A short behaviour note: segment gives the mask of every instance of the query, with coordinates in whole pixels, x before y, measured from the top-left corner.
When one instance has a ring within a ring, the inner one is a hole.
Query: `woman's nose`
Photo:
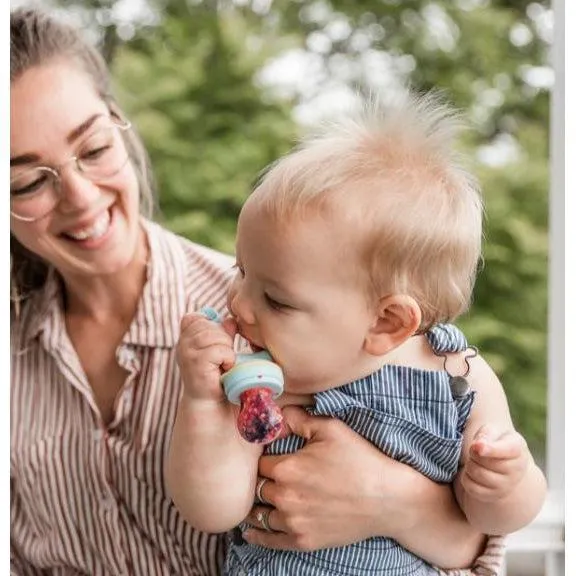
[[[72,212],[81,209],[91,208],[101,193],[98,186],[72,167],[69,167],[60,174],[59,187],[59,209],[63,212]]]

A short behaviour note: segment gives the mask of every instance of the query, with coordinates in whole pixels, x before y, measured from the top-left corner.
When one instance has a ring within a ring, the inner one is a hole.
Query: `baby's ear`
[[[380,356],[389,352],[404,342],[416,333],[421,323],[421,309],[411,296],[401,294],[383,297],[376,303],[376,317],[366,336],[364,343],[364,350],[370,354]]]

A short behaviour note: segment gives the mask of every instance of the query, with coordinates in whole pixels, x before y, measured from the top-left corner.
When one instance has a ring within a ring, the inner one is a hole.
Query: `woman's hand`
[[[259,464],[259,476],[266,479],[260,490],[261,497],[272,509],[259,505],[253,508],[247,520],[254,527],[245,531],[244,537],[248,542],[276,549],[312,550],[329,547],[343,546],[375,536],[390,537],[429,562],[444,567],[467,567],[483,548],[484,536],[471,529],[456,503],[450,486],[436,484],[408,466],[389,458],[337,419],[309,416],[302,408],[288,407],[284,411],[285,421],[291,432],[306,439],[306,445],[294,454],[261,457]],[[262,530],[263,516],[272,531]]]
[[[261,496],[274,507],[268,518],[270,527],[277,532],[251,531],[245,535],[248,541],[274,548],[306,550],[345,545],[378,535],[391,536],[409,530],[415,519],[407,502],[412,472],[410,468],[389,458],[337,419],[310,416],[300,408],[289,407],[284,410],[285,422],[291,432],[307,439],[306,447],[293,454],[261,457],[259,465],[259,476],[269,479],[262,485]],[[255,507],[249,519],[253,526],[260,527],[257,516],[263,507]]]

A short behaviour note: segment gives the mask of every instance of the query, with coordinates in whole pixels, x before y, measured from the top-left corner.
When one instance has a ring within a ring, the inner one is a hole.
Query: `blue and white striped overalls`
[[[413,467],[436,482],[449,483],[456,477],[462,445],[462,433],[472,405],[474,392],[451,390],[449,374],[445,371],[425,370],[401,366],[386,365],[374,373],[362,379],[315,395],[315,404],[310,413],[338,418],[391,457]],[[372,538],[349,546],[310,552],[276,551],[245,543],[238,543],[237,538],[230,537],[225,572],[226,576],[340,576],[384,575],[389,576],[419,576],[437,574],[434,568],[389,538]],[[438,354],[465,350],[468,346],[464,335],[452,324],[435,325],[425,334],[432,348]],[[294,452],[304,445],[303,439],[295,435],[268,444],[265,453],[270,454],[282,454]]]

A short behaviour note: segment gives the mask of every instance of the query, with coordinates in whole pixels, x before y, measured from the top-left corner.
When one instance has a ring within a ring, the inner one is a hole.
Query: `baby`
[[[360,112],[328,125],[270,168],[241,210],[237,234],[237,273],[229,291],[228,308],[234,321],[219,325],[195,313],[184,318],[178,352],[184,390],[169,456],[167,484],[176,505],[195,528],[213,532],[226,531],[240,524],[252,507],[262,446],[245,443],[236,430],[237,407],[225,401],[219,376],[234,365],[233,332],[237,331],[256,348],[266,348],[283,370],[286,392],[296,395],[311,413],[339,418],[389,456],[415,468],[436,482],[453,483],[458,502],[470,523],[486,534],[506,534],[529,523],[541,508],[547,486],[522,437],[514,429],[504,392],[495,374],[451,322],[468,309],[481,250],[483,205],[475,179],[460,165],[452,144],[460,126],[455,113],[435,96],[407,97],[387,108],[376,101],[365,103]],[[431,566],[389,538],[375,537],[349,546],[305,553],[273,550],[230,539],[225,572],[231,575],[437,574]],[[265,447],[267,454],[293,452],[304,445],[304,439],[290,434]],[[271,507],[259,516],[263,529],[282,530]]]

